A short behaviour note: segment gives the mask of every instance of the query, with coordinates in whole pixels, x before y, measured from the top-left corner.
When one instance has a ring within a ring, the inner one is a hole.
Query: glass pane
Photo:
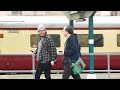
[[[58,34],[49,34],[53,39],[54,42],[56,47],[60,47],[60,35]]]
[[[94,37],[94,46],[97,47],[103,47],[103,35],[101,34],[95,34]]]
[[[3,34],[0,34],[0,38],[3,38]]]
[[[77,34],[78,40],[79,43],[81,47],[88,47],[89,46],[88,41],[88,34]],[[94,34],[94,47],[103,47],[103,35],[101,34]]]
[[[39,35],[37,34],[31,34],[30,37],[30,45],[32,48],[36,48],[38,43],[39,43],[40,39]]]
[[[37,34],[31,34],[30,37],[30,45],[32,48],[36,48],[38,43],[39,43],[40,39],[39,35]],[[52,37],[53,37],[54,42],[56,47],[60,47],[60,35],[58,34],[48,34]]]
[[[22,15],[22,11],[12,11],[12,15]]]
[[[88,35],[86,34],[77,34],[78,40],[79,43],[81,47],[88,47]]]
[[[117,37],[117,46],[120,47],[120,34],[118,34]]]

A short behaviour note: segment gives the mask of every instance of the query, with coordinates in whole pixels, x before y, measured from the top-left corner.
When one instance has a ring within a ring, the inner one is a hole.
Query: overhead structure
[[[88,33],[89,31],[89,37],[88,41],[89,47],[89,54],[90,52],[89,59],[89,70],[94,70],[94,55],[91,55],[91,53],[94,53],[94,35],[93,28],[94,30],[93,24],[94,26],[93,21],[93,17],[97,11],[63,11],[63,12],[68,19],[70,20],[69,23],[70,26],[74,27],[73,19],[74,20],[80,21],[79,22],[87,20],[84,18],[89,18],[89,19],[88,25],[89,29]],[[96,76],[93,71],[91,72],[87,75],[87,79],[96,79]]]
[[[71,20],[75,20],[84,21],[85,19],[86,18],[90,18],[88,17],[95,16],[93,15],[97,12],[95,11],[63,11],[63,12],[68,19]]]

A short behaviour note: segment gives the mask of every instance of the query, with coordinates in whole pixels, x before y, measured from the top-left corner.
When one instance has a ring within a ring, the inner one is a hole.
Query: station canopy
[[[97,11],[63,11],[64,15],[70,20],[75,20],[84,21],[85,18],[89,18],[90,16],[94,16],[96,12]]]

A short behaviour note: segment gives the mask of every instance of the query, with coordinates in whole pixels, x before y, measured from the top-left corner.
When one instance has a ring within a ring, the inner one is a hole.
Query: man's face
[[[41,37],[45,36],[46,31],[44,30],[39,30],[38,32]]]
[[[64,36],[67,37],[68,32],[66,31],[65,30],[66,27],[64,27],[62,33],[63,31]]]

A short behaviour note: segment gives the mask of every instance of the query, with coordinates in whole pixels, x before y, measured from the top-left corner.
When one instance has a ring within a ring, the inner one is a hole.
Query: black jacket
[[[79,44],[78,41],[77,37],[74,35],[70,35],[70,36],[66,41],[64,51],[64,58],[62,64],[64,65],[68,63],[69,62],[69,58],[73,63],[80,57],[80,49],[81,49]]]

